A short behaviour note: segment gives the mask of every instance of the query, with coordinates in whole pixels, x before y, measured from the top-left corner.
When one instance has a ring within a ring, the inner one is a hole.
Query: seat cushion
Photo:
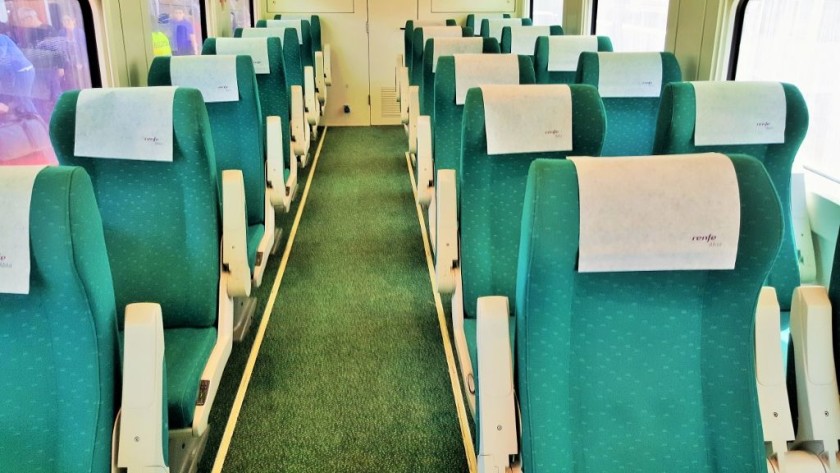
[[[168,388],[168,403],[169,425],[170,429],[186,428],[192,425],[196,402],[199,390],[200,378],[212,350],[216,342],[217,332],[215,328],[181,328],[164,330],[166,375]]]
[[[251,269],[255,268],[256,264],[256,254],[261,241],[265,233],[265,225],[250,225],[246,230],[248,262]]]

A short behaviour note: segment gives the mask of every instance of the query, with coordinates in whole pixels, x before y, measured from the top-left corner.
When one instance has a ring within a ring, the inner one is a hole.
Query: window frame
[[[596,35],[597,20],[598,12],[598,6],[599,0],[591,0],[591,18],[590,31],[590,35]]]
[[[743,29],[747,7],[750,0],[738,0],[733,23],[732,30],[729,59],[727,67],[726,80],[730,81],[734,81],[737,73],[738,62],[740,54],[742,35],[743,37]]]

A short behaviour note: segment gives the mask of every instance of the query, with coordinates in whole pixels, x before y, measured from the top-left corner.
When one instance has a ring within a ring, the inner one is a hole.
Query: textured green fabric
[[[800,284],[800,280],[790,208],[790,178],[793,161],[807,131],[809,119],[807,106],[799,90],[792,84],[783,84],[787,106],[787,117],[784,144],[694,146],[694,129],[696,110],[694,87],[689,83],[677,83],[665,87],[658,119],[654,149],[654,154],[673,154],[703,152],[744,153],[755,157],[764,164],[783,203],[784,237],[778,258],[767,280],[767,284],[775,288],[782,311],[790,311],[793,289]]]
[[[466,23],[465,26],[470,28],[474,31],[480,31],[481,25],[475,25],[475,14],[468,14],[466,19]],[[504,15],[503,13],[503,18],[510,18],[510,14],[505,13]]]
[[[36,178],[32,192],[29,223],[31,255],[30,293],[26,295],[0,294],[0,446],[0,472],[110,472],[111,431],[115,415],[114,391],[118,376],[118,354],[113,286],[101,221],[90,180],[85,170],[75,167],[47,167]]]
[[[304,76],[301,55],[301,50],[298,43],[297,34],[293,29],[286,29],[284,33],[284,37],[282,41],[283,46],[284,64],[284,70],[286,77],[286,82],[288,87],[297,85],[303,87]],[[237,28],[234,33],[235,37],[242,37],[242,28]]]
[[[462,136],[462,120],[464,112],[464,105],[457,105],[455,100],[456,88],[455,62],[453,57],[442,57],[439,61],[434,90],[435,99],[434,106],[436,119],[433,125],[433,136],[435,175],[439,169],[454,169],[459,172],[460,168]],[[534,84],[533,66],[527,56],[519,56],[520,84]]]
[[[169,426],[174,429],[185,428],[191,426],[197,399],[201,375],[216,341],[217,332],[215,326],[206,328],[178,328],[165,330],[164,335],[166,354],[165,359],[168,396],[168,404]]]
[[[537,39],[534,61],[535,60],[536,82],[546,84],[571,84],[576,82],[577,71],[549,71],[548,69],[550,50],[548,37]],[[603,36],[597,36],[598,51],[603,52],[613,52],[613,46],[609,37]]]
[[[529,176],[523,216],[516,306],[517,340],[516,351],[518,396],[521,413],[523,470],[536,473],[561,471],[588,472],[766,472],[754,368],[754,313],[758,293],[778,250],[783,226],[777,196],[764,168],[748,156],[732,156],[739,183],[741,210],[740,242],[735,270],[580,273],[576,271],[579,232],[578,187],[574,163],[537,160]]]
[[[828,295],[831,302],[832,310],[832,314],[833,340],[840,340],[840,254],[837,250],[840,246],[840,238],[837,238],[835,245],[834,261],[830,276],[830,282],[828,290]],[[834,360],[840,360],[840,343],[834,343]],[[835,369],[840,368],[836,363]]]
[[[243,174],[245,190],[248,225],[265,225],[265,134],[255,74],[250,56],[239,55],[236,59],[236,69],[239,94],[239,100],[235,102],[226,102],[206,103],[207,113],[210,121],[218,173],[227,170],[241,170]],[[149,70],[148,83],[152,86],[171,86],[170,63],[171,57],[158,57],[153,60]]]
[[[301,66],[305,67],[309,66],[314,68],[314,53],[315,51],[312,40],[312,35],[313,35],[309,20],[301,20],[301,35],[299,40],[297,36],[297,32],[295,32],[295,38],[294,43],[299,44],[300,54]],[[267,20],[258,20],[256,27],[261,28],[267,27]],[[284,36],[284,41],[286,40],[286,36]]]
[[[485,37],[489,37],[489,24],[486,19],[482,21],[482,25],[479,25],[480,36]],[[520,18],[522,26],[532,26],[533,24],[531,19],[525,18]]]
[[[220,243],[219,197],[215,157],[207,112],[200,92],[196,89],[178,88],[174,99],[173,130],[175,147],[172,163],[79,157],[73,155],[76,106],[79,91],[66,92],[58,101],[51,122],[51,138],[60,163],[83,166],[91,176],[101,214],[113,277],[116,302],[121,314],[127,304],[137,302],[155,302],[161,304],[165,333],[178,328],[213,329],[217,319]],[[178,383],[171,379],[179,370],[173,358],[182,348],[166,343],[167,386],[177,391],[168,391],[170,405],[178,399]],[[170,421],[173,428],[192,424],[192,417]],[[180,412],[193,412],[194,398],[181,408]],[[197,396],[198,385],[194,383],[193,388]]]
[[[501,52],[507,54],[511,53],[512,45],[512,33],[510,27],[507,26],[502,29],[501,45]],[[561,25],[550,25],[550,36],[560,36],[564,35],[564,31]],[[530,55],[531,59],[534,60],[534,55]]]
[[[424,52],[426,41],[424,37],[423,27],[413,29],[412,52],[411,58],[412,66],[409,72],[410,82],[411,85],[422,86],[424,70]],[[472,31],[462,27],[462,37],[472,37]]]
[[[404,29],[404,62],[409,71],[409,79],[412,85],[419,85],[411,82],[414,76],[413,73],[413,55],[414,47],[413,49],[414,29],[414,20],[407,20]],[[447,19],[445,22],[446,26],[456,26],[457,24],[454,19]]]
[[[321,28],[320,19],[319,15],[312,15],[309,20],[310,24],[310,29],[313,53],[317,51],[323,51],[322,43]],[[283,19],[281,14],[276,14],[274,17],[275,20]]]
[[[284,163],[287,171],[291,165],[290,134],[290,112],[291,108],[289,87],[286,82],[285,71],[285,65],[282,44],[279,38],[267,38],[269,69],[269,74],[256,74],[261,109],[264,119],[269,116],[280,116],[282,134],[286,138],[282,140],[283,148]],[[209,55],[216,55],[216,38],[208,38],[204,44],[202,54]]]
[[[420,114],[430,116],[431,123],[434,123],[434,80],[435,74],[433,66],[434,56],[434,38],[430,38],[426,43],[423,55],[423,72],[422,79],[419,85],[420,89]],[[495,38],[483,38],[483,47],[482,52],[486,54],[491,53],[500,54],[500,48],[498,42]]]
[[[257,250],[261,241],[265,234],[265,225],[249,225],[246,230],[247,252],[248,253],[249,265],[251,268],[255,267]],[[268,257],[268,255],[263,255],[263,257]]]
[[[602,99],[607,116],[607,133],[602,156],[627,156],[652,154],[655,131],[660,102],[660,97],[611,97]],[[580,55],[576,82],[599,86],[599,53],[585,52]],[[663,90],[668,83],[681,81],[680,67],[673,53],[663,52],[661,56],[662,60],[662,86]]]

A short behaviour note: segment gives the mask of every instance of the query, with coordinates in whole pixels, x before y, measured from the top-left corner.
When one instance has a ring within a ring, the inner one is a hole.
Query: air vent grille
[[[381,103],[380,105],[382,117],[400,117],[400,106],[396,98],[396,88],[392,87],[381,87],[380,92]]]

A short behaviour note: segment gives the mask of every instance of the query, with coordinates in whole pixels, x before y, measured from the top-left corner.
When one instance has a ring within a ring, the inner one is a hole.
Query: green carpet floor
[[[467,470],[423,249],[403,152],[405,137],[401,127],[329,129],[286,272],[223,470],[233,472],[461,472]],[[214,423],[217,437],[224,423]],[[209,445],[209,457],[216,451]]]

